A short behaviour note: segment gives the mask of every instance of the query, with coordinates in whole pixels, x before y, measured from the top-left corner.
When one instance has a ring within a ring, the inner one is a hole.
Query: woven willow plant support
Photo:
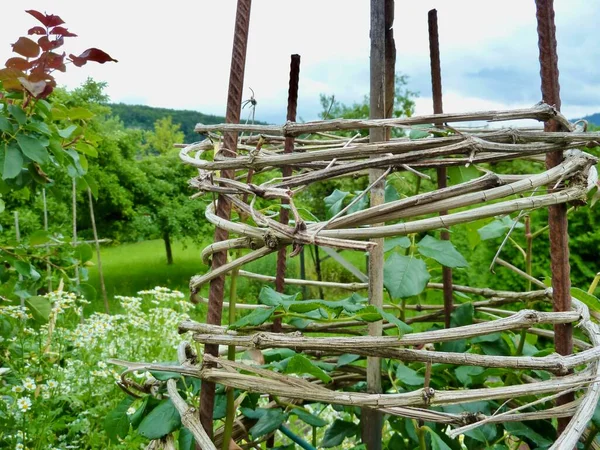
[[[529,109],[434,115],[399,119],[363,120],[337,120],[269,126],[253,125],[198,125],[195,131],[209,135],[209,139],[181,148],[181,161],[198,168],[199,175],[190,182],[194,188],[214,199],[217,193],[226,197],[245,221],[223,220],[216,216],[214,200],[206,209],[207,220],[237,236],[208,246],[201,255],[207,263],[213,253],[223,250],[248,249],[218,269],[192,278],[190,286],[195,301],[205,301],[197,292],[218,275],[228,274],[287,245],[294,256],[307,244],[337,249],[368,251],[375,245],[367,239],[399,236],[446,228],[484,218],[537,209],[560,203],[583,204],[590,189],[597,184],[596,159],[581,149],[598,144],[600,133],[574,132],[574,127],[550,105],[541,104]],[[363,381],[366,373],[341,367],[332,373],[334,383],[330,386],[318,380],[296,377],[209,355],[197,357],[186,342],[180,346],[178,366],[117,361],[128,368],[123,375],[123,385],[132,386],[127,374],[135,370],[154,370],[176,372],[241,390],[283,397],[292,402],[310,401],[373,408],[387,414],[450,425],[449,435],[455,436],[487,423],[533,420],[558,417],[573,417],[552,448],[557,449],[573,448],[584,431],[600,398],[600,328],[592,320],[587,306],[574,298],[571,312],[518,311],[501,309],[506,305],[522,305],[533,300],[551,302],[552,290],[542,285],[540,290],[517,292],[454,285],[452,290],[484,298],[472,303],[479,317],[492,318],[467,326],[394,336],[367,336],[365,322],[310,323],[302,331],[283,323],[282,333],[271,333],[269,323],[234,331],[226,327],[187,321],[180,325],[180,333],[189,333],[196,343],[235,346],[240,350],[286,348],[312,355],[334,358],[344,353],[409,362],[438,363],[489,368],[540,369],[555,375],[545,382],[527,376],[524,383],[490,388],[455,390],[435,390],[428,386],[410,392],[374,394],[345,391],[336,387],[335,380]],[[344,215],[338,214],[326,222],[304,222],[294,204],[295,194],[311,185],[333,179],[366,175],[369,168],[383,168],[387,174],[404,170],[419,174],[425,169],[524,159],[538,161],[548,152],[564,152],[565,158],[561,165],[537,174],[513,176],[484,172],[480,178],[430,192],[423,193]],[[430,344],[447,342],[511,330],[520,330],[551,338],[553,334],[544,324],[573,323],[588,340],[574,339],[578,353],[568,356],[496,356],[428,350]],[[373,128],[407,129],[419,123],[444,136],[413,140],[403,137],[380,143],[369,143],[364,137],[344,138],[327,132]],[[511,128],[458,130],[449,126],[435,127],[431,124],[526,119],[544,120],[556,119],[570,132],[544,133],[536,130]],[[454,414],[426,409],[430,406],[449,405],[492,399],[505,400],[534,396],[538,400],[492,415],[466,413]],[[204,448],[213,448],[198,421],[170,382],[167,388],[184,422]],[[224,157],[229,151],[221,146],[212,159],[205,157],[226,130],[253,134],[240,137],[237,158]],[[444,321],[442,305],[412,305],[407,323]],[[263,206],[270,201],[278,205],[282,198],[289,202],[291,221],[287,226],[255,207],[258,198]],[[355,291],[366,290],[369,284],[285,279],[285,283]],[[259,173],[288,166],[294,170],[291,176],[256,184],[248,181],[247,172]],[[554,408],[551,401],[563,392],[577,392],[576,401]],[[238,275],[268,283],[274,282],[274,277],[239,270]],[[283,153],[285,136],[297,136],[295,153]],[[264,308],[252,299],[244,299],[239,309]],[[236,169],[235,179],[220,179],[219,170]],[[311,337],[311,332],[336,333],[336,337]],[[532,412],[526,407],[545,404],[550,406]],[[441,289],[442,285],[430,282],[427,289]],[[397,309],[397,305],[385,305],[388,311]],[[384,330],[394,326],[383,321]],[[448,210],[449,214],[440,217],[437,213]]]

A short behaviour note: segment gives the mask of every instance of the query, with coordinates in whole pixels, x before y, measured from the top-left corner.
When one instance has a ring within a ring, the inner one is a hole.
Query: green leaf
[[[359,355],[351,354],[343,354],[339,356],[336,366],[339,367],[350,364],[355,361],[359,359],[360,357]]]
[[[345,438],[353,436],[357,434],[359,430],[357,425],[352,422],[345,421],[338,419],[336,419],[330,428],[327,429],[323,437],[321,444],[322,447],[327,448],[333,447],[339,445],[343,442]]]
[[[471,386],[472,382],[472,377],[479,375],[484,372],[485,369],[482,367],[460,366],[455,369],[455,373],[458,380],[463,386],[467,388]]]
[[[30,136],[26,135],[19,134],[15,137],[24,155],[30,159],[40,164],[44,164],[49,161],[49,157],[47,149],[42,144],[40,140]]]
[[[151,395],[144,396],[143,402],[133,414],[129,416],[129,420],[133,428],[136,429],[139,425],[144,417],[155,407],[161,402]]]
[[[384,262],[384,283],[390,294],[395,299],[404,298],[420,294],[425,288],[430,278],[425,262],[421,259],[410,256],[406,256],[394,253]]]
[[[331,378],[328,374],[318,367],[313,364],[310,360],[299,354],[295,354],[289,361],[285,369],[284,373],[288,374],[291,373],[299,375],[308,374],[313,376],[317,378],[327,384],[327,383],[331,382]]]
[[[188,428],[182,427],[179,433],[178,444],[179,442],[179,450],[194,450],[196,443],[192,433]]]
[[[406,236],[399,236],[401,237],[389,238],[384,239],[384,252],[387,252],[394,249],[394,248],[399,247],[405,249],[409,248],[411,245],[410,239]]]
[[[51,136],[52,134],[51,130],[50,129],[47,124],[43,122],[36,121],[28,124],[25,128],[25,129],[39,133],[47,136]]]
[[[94,114],[89,110],[85,108],[81,107],[76,107],[69,109],[67,112],[68,116],[71,120],[88,119],[94,117]]]
[[[343,202],[345,198],[349,195],[349,192],[342,191],[335,189],[331,194],[324,199],[326,207],[328,208],[328,214],[330,218],[334,216],[341,211]]]
[[[8,104],[8,110],[11,115],[15,118],[19,125],[24,125],[27,121],[27,116],[25,112],[19,105],[14,104],[10,104],[9,106]]]
[[[426,427],[431,439],[431,444],[432,450],[452,450],[443,440],[439,435],[430,428]]]
[[[427,131],[416,128],[414,128],[410,130],[409,135],[409,139],[412,140],[416,140],[426,138],[430,136],[429,132]]]
[[[369,206],[369,197],[368,195],[364,195],[352,206],[348,209],[347,214],[350,214],[363,210]],[[360,195],[364,191],[354,191],[355,195]]]
[[[105,429],[108,436],[111,441],[118,444],[120,440],[126,437],[129,431],[130,423],[127,411],[132,404],[134,400],[132,397],[125,397],[119,404],[119,405],[106,416],[104,424]]]
[[[14,178],[18,176],[23,168],[23,157],[21,152],[18,148],[13,145],[8,145],[5,150],[5,154],[3,170],[3,174],[2,178],[5,180]]]
[[[571,291],[571,296],[582,302],[592,310],[600,312],[600,299],[594,295],[590,294],[583,290],[572,286]]]
[[[159,439],[176,430],[181,427],[181,419],[179,413],[169,398],[164,400],[145,417],[140,424],[138,430],[139,434],[149,439]]]
[[[471,325],[473,322],[474,309],[473,304],[471,302],[460,305],[458,308],[457,307],[451,315],[451,327],[457,327]]]
[[[253,438],[257,438],[278,429],[281,424],[287,419],[287,415],[279,408],[272,408],[265,411],[263,415],[259,418],[255,425],[249,430]]]
[[[506,216],[500,219],[496,219],[478,230],[481,240],[487,240],[496,238],[503,237],[509,229],[513,226],[514,222],[510,217]],[[525,226],[520,222],[515,225],[516,230]]]
[[[33,232],[29,237],[30,244],[34,246],[37,245],[41,245],[46,243],[50,241],[51,237],[50,233],[44,230],[40,230]]]
[[[406,333],[410,333],[414,330],[410,326],[401,320],[393,314],[382,309],[383,308],[378,308],[383,318],[390,323],[394,324],[398,328],[398,333],[397,337],[400,338]]]
[[[539,447],[548,447],[552,445],[553,441],[539,434],[532,429],[521,422],[506,422],[503,424],[506,431],[510,434],[534,443]]]
[[[414,386],[423,385],[424,381],[424,376],[412,369],[402,363],[399,363],[396,372],[396,377],[402,384],[410,386]]]
[[[299,408],[294,408],[291,412],[291,414],[296,414],[299,419],[308,424],[315,427],[322,427],[329,423],[325,420],[306,411],[306,410]]]
[[[87,182],[88,186],[90,189],[94,198],[97,199],[98,197],[98,189],[99,189],[98,185],[96,181],[93,177],[88,174],[87,174],[83,177],[86,182]]]
[[[79,140],[75,146],[75,149],[79,152],[92,157],[97,157],[98,155],[97,149],[93,146],[87,143]]]
[[[387,203],[401,199],[396,188],[390,183],[386,182],[385,186],[384,197],[384,202]]]
[[[464,257],[459,253],[451,242],[446,240],[439,240],[427,235],[417,244],[418,251],[424,256],[429,257],[441,264],[450,268],[467,267],[468,264]]]
[[[75,256],[81,263],[85,263],[93,258],[93,251],[92,247],[88,244],[86,243],[82,243],[77,246],[75,250]]]
[[[14,266],[17,272],[25,278],[28,279],[32,279],[36,282],[40,277],[40,275],[37,271],[34,266],[27,262],[23,261],[16,261]]]
[[[41,296],[33,296],[25,299],[25,303],[27,307],[31,313],[34,319],[39,322],[44,323],[48,322],[49,317],[51,312],[51,305],[50,300],[46,298]]]
[[[263,304],[274,307],[282,305],[286,302],[292,301],[297,298],[298,294],[292,295],[288,295],[280,293],[268,286],[264,286],[261,290],[259,294],[259,301]]]
[[[0,116],[0,131],[5,132],[11,133],[13,132],[13,128],[8,119],[2,116]]]
[[[226,416],[227,396],[224,394],[219,394],[215,396],[213,412],[213,420],[220,420]]]
[[[87,300],[91,302],[95,301],[97,297],[97,292],[94,286],[91,285],[86,283],[82,283],[77,287],[77,291]]]
[[[149,371],[154,377],[155,378],[160,381],[166,381],[170,379],[177,379],[182,378],[182,374],[175,372],[169,372],[168,370],[164,371],[160,371],[152,370],[154,371]],[[171,365],[176,366],[180,365],[176,362],[172,362],[170,361],[168,362],[164,362],[161,364],[167,365]]]
[[[237,329],[248,326],[256,326],[260,325],[268,320],[272,315],[275,310],[274,306],[269,308],[259,308],[248,314],[229,326],[230,329]]]
[[[0,215],[3,211],[4,213],[5,208],[5,204],[4,199],[3,201],[0,197]]]
[[[480,172],[475,166],[471,165],[467,167],[465,166],[457,166],[449,167],[448,170],[449,184],[452,185],[463,183],[477,178],[481,176]]]
[[[369,305],[356,312],[355,319],[366,322],[375,322],[381,320],[383,318],[380,312],[374,305]]]
[[[63,138],[65,139],[69,139],[73,134],[78,127],[75,125],[71,125],[66,128],[61,130],[62,129],[58,129],[58,135]]]

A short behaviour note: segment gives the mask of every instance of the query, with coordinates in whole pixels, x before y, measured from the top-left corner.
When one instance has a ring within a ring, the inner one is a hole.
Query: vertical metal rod
[[[90,217],[94,239],[97,256],[98,272],[103,300],[106,314],[110,314],[110,312],[105,283],[103,272],[100,249],[100,245],[98,235],[95,219],[95,215],[93,205],[93,199],[91,190],[88,186],[87,192],[88,194],[88,198],[90,213]]]
[[[553,4],[553,0],[536,0],[536,11],[540,67],[542,99],[545,103],[552,105],[559,111],[561,106],[556,35],[555,16]],[[554,311],[567,311],[571,309],[570,279],[567,208],[566,204],[549,206],[549,230]],[[560,324],[554,326],[555,334],[555,351],[563,356],[573,353],[573,331],[572,324]],[[562,153],[552,152],[546,155],[546,168],[551,168],[561,163],[563,159]],[[560,125],[553,119],[545,123],[544,129],[548,132],[555,132],[560,130]],[[574,400],[574,392],[557,398],[557,405],[565,404]],[[558,419],[558,434],[562,432],[570,421],[570,417]]]
[[[437,10],[433,9],[428,12],[429,41],[431,72],[433,107],[434,114],[443,114],[442,88],[441,71]],[[451,327],[451,316],[453,308],[452,273],[452,269],[443,265],[442,270],[444,309],[445,328]],[[437,168],[437,180],[438,190],[447,187],[447,168]],[[448,231],[444,230],[441,233],[441,240],[450,240],[450,236]],[[440,211],[440,215],[446,215],[449,211]]]
[[[296,117],[298,92],[300,63],[300,55],[295,54],[291,56],[287,111],[287,121],[296,122]],[[284,281],[286,270],[286,260],[287,248],[284,246],[278,250],[277,259],[275,288],[277,292],[284,292]],[[289,210],[284,206],[290,203],[285,199],[281,199],[282,206],[280,210],[280,223],[287,225],[289,221]],[[294,151],[294,137],[285,137],[284,153],[288,154]],[[281,332],[281,318],[275,318],[273,325],[273,332]],[[282,174],[283,178],[291,176],[292,172],[292,168],[288,166],[282,167]]]
[[[247,46],[251,5],[251,0],[238,0],[235,24],[231,63],[226,116],[226,123],[239,123],[240,118]],[[225,277],[221,276],[211,281],[209,291],[209,301],[207,319],[208,324],[221,324]],[[213,434],[213,414],[215,391],[215,383],[205,382],[202,387],[200,398],[200,420],[208,436],[212,438]],[[226,158],[237,152],[237,133],[225,133],[223,146],[229,151],[222,153]],[[216,214],[223,219],[229,219],[231,211],[231,205],[224,196],[219,195],[217,199]],[[226,263],[227,255],[226,250],[214,254],[212,260],[212,271]],[[214,242],[226,240],[229,232],[220,228],[216,228],[214,236]],[[218,345],[207,344],[204,352],[218,357]],[[220,175],[225,178],[233,178],[234,170],[223,170]]]
[[[370,119],[380,119],[385,117],[386,109],[386,57],[386,37],[393,21],[393,8],[390,8],[388,0],[370,0],[370,38],[371,42],[370,59]],[[377,307],[383,307],[383,266],[384,260],[383,239],[372,239],[377,245],[370,251],[368,268],[369,276],[369,303]],[[377,411],[366,408],[361,413],[362,439],[368,450],[380,450],[382,446],[382,414]],[[367,390],[371,393],[381,393],[381,359],[374,357],[367,357]],[[370,203],[372,207],[384,203],[385,180],[381,179],[371,190]],[[380,142],[386,140],[386,132],[384,128],[370,129],[370,142]],[[382,321],[369,323],[368,330],[370,336],[380,336],[382,332]],[[369,182],[374,183],[384,172],[380,169],[369,169]]]

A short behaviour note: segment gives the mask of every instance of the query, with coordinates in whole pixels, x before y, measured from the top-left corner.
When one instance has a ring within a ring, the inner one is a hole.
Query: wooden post
[[[97,256],[98,271],[103,299],[106,314],[110,314],[109,306],[108,302],[106,289],[102,266],[100,250],[100,245],[97,230],[93,205],[93,201],[91,189],[88,186],[87,193],[88,191],[88,196],[90,212],[90,216],[94,239]]]
[[[370,37],[371,41],[370,62],[370,119],[380,119],[385,117],[386,111],[386,74],[391,71],[387,65],[386,50],[389,37],[387,31],[393,22],[393,2],[386,0],[371,0],[371,18]],[[383,239],[371,239],[377,245],[370,251],[368,268],[369,286],[369,304],[378,307],[383,307],[383,266],[384,262]],[[380,450],[382,446],[382,414],[375,410],[365,408],[362,412],[362,439],[368,450]],[[367,389],[369,393],[381,393],[381,359],[376,357],[367,357]],[[385,181],[383,178],[371,188],[370,205],[375,206],[384,203]],[[370,142],[379,142],[386,140],[386,132],[384,128],[370,129]],[[382,321],[368,324],[369,336],[380,336],[382,332]],[[369,182],[373,183],[385,172],[380,169],[369,169]],[[395,71],[392,67],[391,74]]]

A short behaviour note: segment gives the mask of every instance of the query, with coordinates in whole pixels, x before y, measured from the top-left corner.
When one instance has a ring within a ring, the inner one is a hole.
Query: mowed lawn
[[[101,249],[101,257],[104,276],[109,302],[114,305],[113,297],[116,295],[131,296],[141,290],[150,289],[156,286],[162,286],[188,293],[189,280],[193,275],[206,272],[209,268],[202,263],[200,253],[203,247],[190,243],[186,245],[178,241],[172,244],[174,264],[167,265],[163,240],[153,240],[134,243],[128,243],[116,246],[106,246]],[[98,269],[96,265],[89,268],[89,283],[96,288],[98,296],[94,310],[101,310],[102,301]]]

